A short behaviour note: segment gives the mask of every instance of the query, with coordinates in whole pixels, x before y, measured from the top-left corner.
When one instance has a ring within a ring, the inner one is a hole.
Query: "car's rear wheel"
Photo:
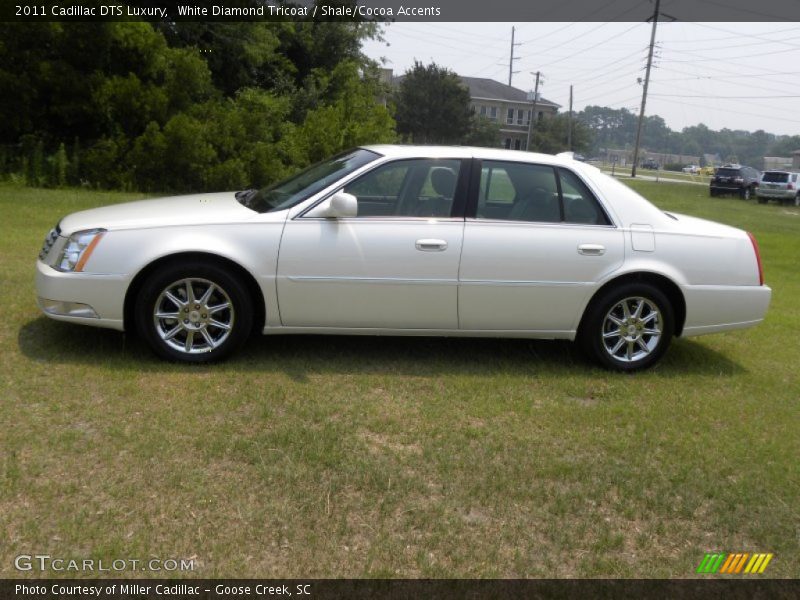
[[[655,286],[645,283],[629,283],[608,290],[593,301],[588,310],[579,331],[579,340],[587,354],[602,366],[611,369],[623,371],[634,371],[650,367],[664,355],[672,339],[674,328],[673,308],[665,294]]]
[[[136,306],[136,324],[139,332],[156,354],[169,360],[196,363],[212,362],[227,357],[246,340],[252,328],[253,318],[252,301],[244,285],[235,277],[214,264],[191,263],[170,265],[159,270],[146,281],[138,294]]]
[[[749,200],[751,197],[751,189],[748,185],[748,187],[743,188],[740,193],[740,197],[745,200]]]

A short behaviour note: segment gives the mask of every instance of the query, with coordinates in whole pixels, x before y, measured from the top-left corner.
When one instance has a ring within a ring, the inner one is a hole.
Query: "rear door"
[[[523,330],[552,333],[553,337],[563,337],[576,328],[580,309],[597,281],[622,264],[624,253],[624,235],[612,223],[586,184],[572,171],[547,165],[501,161],[484,161],[480,166],[480,182],[466,221],[459,281],[459,323],[462,330]]]

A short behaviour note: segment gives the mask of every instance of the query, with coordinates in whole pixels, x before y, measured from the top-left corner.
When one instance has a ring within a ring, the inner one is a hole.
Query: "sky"
[[[464,76],[484,77],[507,83],[512,25],[515,29],[515,56],[512,86],[532,91],[535,71],[542,72],[541,96],[562,105],[561,111],[568,110],[570,85],[574,86],[574,110],[581,111],[587,104],[630,109],[638,116],[643,86],[636,80],[644,77],[652,25],[648,23],[401,23],[386,25],[382,42],[372,40],[363,45],[365,53],[400,75],[413,65],[415,59],[425,64],[434,62]],[[715,131],[723,128],[765,131],[781,135],[800,135],[800,23],[708,23],[662,22],[657,25],[656,47],[645,114],[661,116],[672,130],[703,123]]]

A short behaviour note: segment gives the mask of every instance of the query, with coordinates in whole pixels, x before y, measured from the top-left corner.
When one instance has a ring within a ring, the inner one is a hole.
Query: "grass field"
[[[55,557],[104,559],[193,558],[197,577],[692,577],[705,551],[775,553],[765,576],[796,577],[800,572],[800,425],[798,361],[800,322],[800,210],[708,196],[704,187],[635,181],[631,184],[663,208],[719,220],[756,233],[774,300],[766,322],[752,330],[678,341],[657,369],[628,377],[590,367],[565,343],[500,340],[304,337],[255,339],[227,364],[200,368],[159,362],[135,339],[113,332],[56,323],[41,317],[34,303],[34,262],[45,234],[64,213],[135,196],[78,191],[34,190],[0,184],[0,301],[4,307],[0,339],[0,536],[0,577],[17,577],[15,555],[45,553]]]

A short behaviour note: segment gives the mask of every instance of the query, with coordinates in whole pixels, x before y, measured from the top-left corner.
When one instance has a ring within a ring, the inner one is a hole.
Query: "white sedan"
[[[632,371],[652,365],[663,356],[673,336],[692,336],[750,327],[762,321],[770,301],[755,238],[744,231],[710,221],[663,212],[628,187],[571,157],[477,148],[380,145],[354,149],[313,166],[284,181],[261,190],[184,196],[114,205],[67,215],[47,236],[38,260],[36,283],[39,307],[52,319],[122,330],[136,329],[158,355],[170,360],[204,362],[223,358],[238,348],[254,329],[266,334],[361,334],[514,337],[577,340],[594,360],[609,368]]]

